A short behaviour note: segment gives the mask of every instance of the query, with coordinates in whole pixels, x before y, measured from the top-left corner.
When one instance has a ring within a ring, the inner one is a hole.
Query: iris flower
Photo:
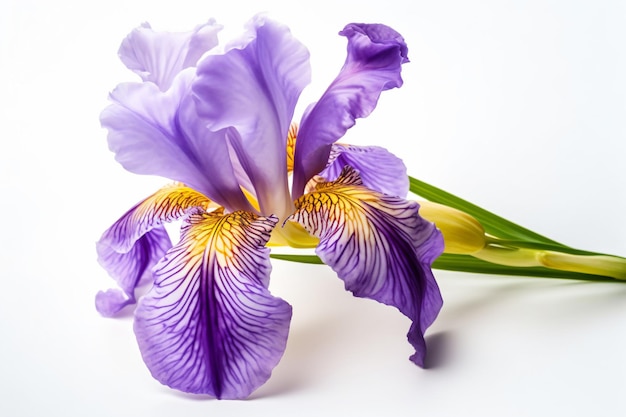
[[[311,248],[333,270],[355,296],[372,299],[397,308],[412,321],[407,338],[416,351],[409,359],[423,367],[425,351],[424,333],[436,317],[443,303],[430,266],[443,250],[443,240],[437,228],[418,214],[419,204],[405,199],[409,186],[405,167],[399,159],[380,147],[359,147],[336,143],[358,119],[370,115],[382,91],[402,86],[401,66],[408,61],[405,41],[395,30],[380,24],[349,24],[339,33],[347,38],[347,58],[338,75],[318,101],[308,106],[298,124],[293,122],[297,100],[310,79],[309,52],[286,27],[261,15],[251,19],[242,37],[220,48],[216,36],[221,27],[211,20],[188,33],[159,33],[146,24],[132,31],[123,42],[119,52],[122,62],[143,80],[119,85],[110,95],[111,104],[102,112],[101,123],[108,131],[108,145],[124,168],[134,173],[162,176],[174,181],[137,204],[106,230],[97,244],[98,260],[120,287],[97,294],[96,307],[106,317],[136,302],[134,328],[141,354],[152,375],[162,383],[179,390],[233,399],[244,398],[266,381],[284,353],[292,311],[290,304],[268,292],[271,265],[269,245]],[[172,245],[163,223],[181,219],[180,241]],[[152,288],[137,301],[136,287],[151,282]]]

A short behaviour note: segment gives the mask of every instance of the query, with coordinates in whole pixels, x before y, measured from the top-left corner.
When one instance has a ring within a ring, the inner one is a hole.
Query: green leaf
[[[557,245],[544,243],[528,241],[509,240],[503,239],[495,239],[489,243],[491,243],[499,246],[508,247],[514,249],[522,248],[565,253],[574,255],[593,256],[610,256],[616,258],[625,259],[625,258],[613,255],[577,249],[560,245]]]
[[[410,186],[410,191],[430,201],[451,207],[464,212],[476,218],[483,226],[487,233],[501,238],[506,239],[529,241],[546,244],[563,248],[567,248],[564,245],[529,230],[505,219],[475,205],[452,194],[419,180],[409,176]]]

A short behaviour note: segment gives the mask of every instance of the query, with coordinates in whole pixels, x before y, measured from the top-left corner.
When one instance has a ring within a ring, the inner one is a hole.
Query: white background
[[[237,33],[248,18],[261,10],[286,23],[312,53],[313,82],[303,95],[303,105],[317,98],[337,73],[345,56],[345,40],[335,34],[351,21],[386,23],[401,32],[409,45],[411,62],[404,67],[405,87],[384,94],[375,112],[349,132],[345,142],[384,145],[404,159],[412,175],[432,183],[552,238],[583,249],[626,255],[626,167],[626,7],[624,1],[310,1],[71,1],[3,0],[0,6],[0,211],[3,221],[0,251],[0,416],[496,416],[587,415],[620,416],[626,414],[626,285],[580,283],[564,280],[483,276],[459,273],[437,273],[446,305],[428,334],[429,370],[419,369],[407,360],[412,351],[404,337],[410,323],[394,309],[352,297],[328,268],[274,262],[272,291],[295,306],[287,353],[269,381],[246,401],[219,401],[174,392],[152,379],[142,362],[133,336],[131,316],[115,320],[100,318],[93,306],[94,293],[112,284],[96,261],[94,244],[104,229],[129,207],[164,183],[162,179],[131,175],[114,162],[98,119],[109,91],[119,82],[135,79],[117,59],[117,48],[125,35],[144,20],[163,30],[187,30],[213,16],[226,27],[226,37]]]

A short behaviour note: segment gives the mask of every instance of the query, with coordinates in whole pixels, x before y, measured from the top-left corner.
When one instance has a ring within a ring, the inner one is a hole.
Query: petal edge
[[[154,31],[148,23],[144,23],[132,31],[123,41],[119,48],[118,55],[127,68],[131,70],[141,77],[143,81],[154,82],[163,92],[171,86],[173,80],[178,73],[186,68],[195,66],[199,58],[207,51],[218,45],[217,33],[223,28],[212,19],[207,22],[197,26],[192,31],[175,33]]]
[[[162,224],[183,217],[191,210],[199,208],[205,211],[211,202],[203,195],[181,184],[173,184],[162,188],[130,209],[108,229],[104,233],[96,245],[99,263],[116,282],[122,291],[114,289],[98,293],[96,297],[96,308],[104,317],[111,317],[127,305],[135,303],[135,287],[151,278],[151,269],[171,246],[170,239]]]
[[[440,233],[432,223],[426,221],[418,216],[418,203],[375,192],[362,186],[357,171],[347,166],[336,181],[318,184],[316,191],[303,196],[296,201],[297,212],[291,217],[312,234],[320,238],[320,243],[316,250],[317,255],[336,272],[345,285],[355,296],[368,298],[396,307],[413,322],[407,335],[409,341],[416,351],[409,359],[423,368],[426,349],[424,333],[434,320],[441,309],[442,299],[430,266],[434,259],[443,252],[443,240]]]
[[[363,185],[370,189],[386,194],[405,198],[409,189],[409,182],[406,168],[402,160],[384,148],[376,146],[361,146],[338,144],[333,144],[331,150],[328,165],[319,175],[329,181],[337,180],[345,166],[350,166],[359,172]]]

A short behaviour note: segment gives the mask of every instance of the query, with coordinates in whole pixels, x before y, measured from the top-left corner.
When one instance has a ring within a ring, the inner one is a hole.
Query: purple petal
[[[102,126],[109,130],[108,136],[109,148],[116,154],[116,158],[127,170],[139,174],[156,175],[182,182],[197,190],[221,205],[233,210],[240,209],[250,209],[249,203],[241,191],[230,162],[228,147],[224,132],[210,132],[195,111],[195,104],[190,95],[190,85],[194,70],[185,70],[175,79],[171,88],[164,93],[151,83],[128,83],[119,85],[111,94],[112,104],[101,113]]]
[[[174,33],[168,32],[155,32],[147,22],[135,29],[124,39],[118,52],[121,60],[128,68],[136,73],[145,81],[153,82],[163,91],[169,89],[176,75],[184,69],[190,67],[194,67],[199,59],[204,53],[218,45],[217,33],[223,28],[213,20],[209,20],[208,22],[198,26],[191,31]]]
[[[310,105],[302,119],[295,155],[293,194],[295,199],[301,195],[308,180],[323,170],[327,163],[332,144],[344,135],[347,130],[354,125],[356,119],[368,116],[375,107],[382,91],[402,86],[401,65],[408,61],[406,44],[401,36],[392,29],[384,25],[350,24],[340,33],[348,38],[348,53],[346,61],[340,73],[316,104]]]
[[[395,196],[405,197],[409,189],[409,182],[405,165],[400,159],[382,147],[370,146],[364,147],[351,145],[333,144],[328,165],[319,175],[329,181],[337,180],[345,166],[350,166],[359,172],[363,185],[372,190]]]
[[[153,289],[140,300],[136,313],[135,331],[144,360],[154,377],[164,384],[184,392],[209,394],[218,398],[243,399],[267,380],[284,352],[292,308],[284,301],[271,295],[267,288],[270,270],[269,251],[265,246],[277,221],[275,217],[266,218],[240,211],[226,215],[207,213],[191,215],[180,243],[171,249],[155,269],[156,280]]]
[[[320,243],[316,250],[319,257],[336,271],[348,290],[358,297],[368,298],[396,307],[413,322],[406,336],[417,352],[409,358],[419,366],[423,366],[426,349],[423,333],[433,322],[442,306],[442,299],[431,270],[431,263],[443,252],[443,239],[436,227],[418,216],[418,203],[375,192],[364,187],[357,173],[348,166],[335,182],[318,184],[316,191],[305,195],[296,201],[297,212],[292,217],[312,234],[320,238]]]
[[[151,278],[151,269],[172,245],[162,223],[183,217],[190,210],[198,207],[204,209],[208,207],[209,201],[205,196],[181,185],[171,185],[163,188],[136,205],[104,232],[96,247],[99,262],[122,290],[112,289],[96,294],[96,308],[103,316],[110,317],[127,305],[135,303],[135,287]]]
[[[234,136],[242,166],[246,168],[248,177],[252,180],[263,213],[282,215],[288,206],[293,207],[288,192],[286,165],[286,139],[298,97],[310,79],[309,55],[307,49],[293,37],[287,27],[258,16],[252,20],[242,43],[220,55],[209,55],[202,59],[198,66],[198,78],[192,87],[198,103],[198,112],[207,119],[209,129],[216,130],[233,127],[239,134]]]
[[[96,310],[105,317],[112,317],[126,306],[136,302],[135,293],[135,288],[149,280],[151,276],[151,269],[171,246],[169,236],[163,227],[156,227],[143,235],[135,241],[129,250],[125,252],[118,252],[111,246],[107,244],[105,235],[96,245],[99,263],[116,282],[121,289],[110,289],[105,292],[101,291],[96,295]],[[119,221],[111,227],[116,227]]]

